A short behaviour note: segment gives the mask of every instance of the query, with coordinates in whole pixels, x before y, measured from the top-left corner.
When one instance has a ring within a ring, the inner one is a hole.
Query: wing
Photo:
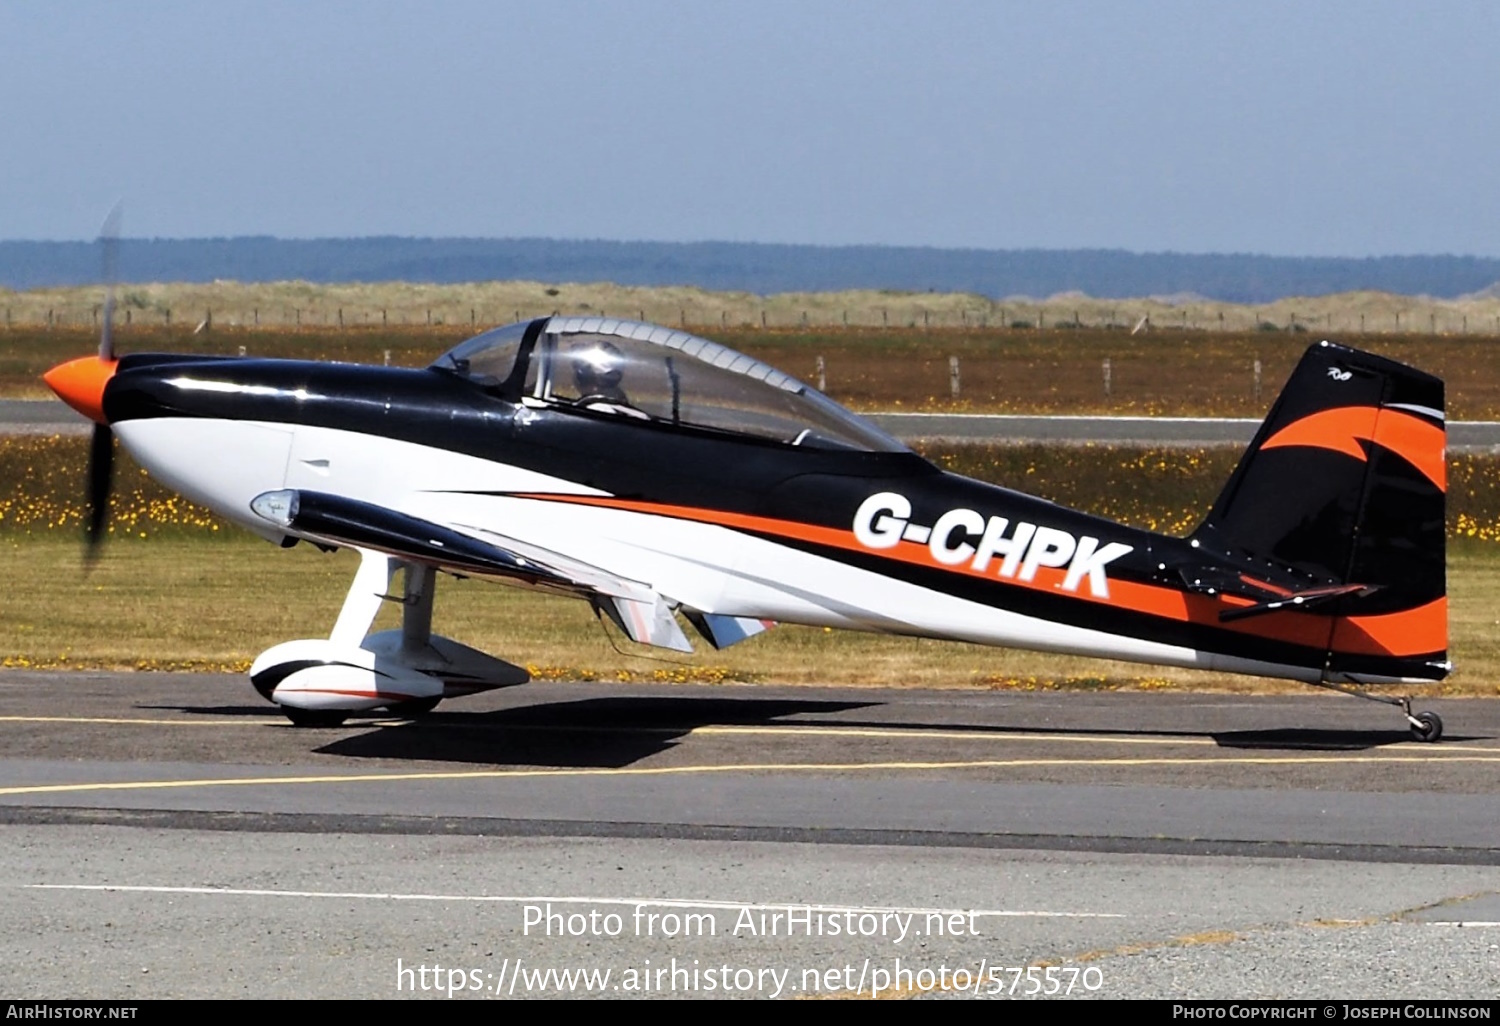
[[[1254,600],[1253,604],[1220,611],[1220,622],[1229,622],[1279,611],[1312,611],[1345,597],[1363,597],[1380,590],[1380,585],[1327,583],[1306,587],[1289,588],[1258,579],[1235,569],[1219,566],[1184,566],[1164,568],[1168,573],[1175,573],[1186,590],[1207,595],[1224,594]]]
[[[462,575],[504,580],[544,590],[588,599],[635,641],[690,653],[693,648],[673,616],[671,604],[649,585],[617,576],[565,555],[485,531],[498,541],[485,541],[449,527],[374,504],[328,493],[286,488],[258,495],[250,504],[253,511],[266,520],[316,542],[367,549]]]

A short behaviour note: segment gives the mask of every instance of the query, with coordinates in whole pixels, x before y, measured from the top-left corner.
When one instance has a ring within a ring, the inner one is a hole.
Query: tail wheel
[[[1430,743],[1438,741],[1441,737],[1443,732],[1443,724],[1441,719],[1437,714],[1430,711],[1423,711],[1415,715],[1411,728],[1412,733],[1416,740]]]

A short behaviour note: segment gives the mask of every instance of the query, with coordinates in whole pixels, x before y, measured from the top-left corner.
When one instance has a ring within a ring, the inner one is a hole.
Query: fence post
[[[383,361],[385,366],[389,366],[391,363],[391,349],[385,349],[383,353]]]
[[[1105,399],[1109,399],[1112,394],[1112,367],[1110,358],[1107,357],[1103,359],[1102,366],[1103,386]]]
[[[127,326],[131,324],[131,309],[127,306],[125,313],[125,322]]]
[[[763,330],[767,325],[767,316],[766,311],[762,308],[761,315],[761,319]]]
[[[1262,390],[1262,362],[1258,357],[1253,360],[1253,398],[1256,403],[1261,402]]]
[[[344,327],[344,319],[342,306],[337,309],[337,314],[338,324],[341,329]]]
[[[471,307],[471,328],[476,326],[477,322],[476,315],[476,309]]]
[[[817,381],[817,387],[819,392],[826,392],[826,367],[824,355],[817,355],[815,363],[815,370]]]
[[[960,396],[961,381],[960,380],[960,362],[958,356],[954,355],[949,357],[949,366],[950,388],[951,398],[957,400]]]

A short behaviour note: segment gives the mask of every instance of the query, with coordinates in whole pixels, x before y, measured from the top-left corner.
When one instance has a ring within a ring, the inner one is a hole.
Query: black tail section
[[[1446,674],[1447,629],[1444,531],[1446,476],[1443,384],[1440,379],[1387,359],[1323,341],[1307,351],[1210,513],[1192,537],[1204,549],[1289,567],[1307,576],[1309,586],[1364,585],[1362,590],[1318,611],[1331,619],[1326,671],[1330,679],[1355,679],[1361,675],[1438,679]]]

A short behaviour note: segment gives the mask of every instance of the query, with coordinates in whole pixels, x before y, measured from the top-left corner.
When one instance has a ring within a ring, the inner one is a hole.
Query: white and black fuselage
[[[153,476],[195,501],[270,539],[305,538],[380,550],[402,560],[591,596],[635,588],[694,618],[809,624],[1319,681],[1439,679],[1446,671],[1446,612],[1441,637],[1429,627],[1442,594],[1440,525],[1434,578],[1430,496],[1422,491],[1422,468],[1371,429],[1363,467],[1327,444],[1274,445],[1281,423],[1316,419],[1332,400],[1312,399],[1265,428],[1211,519],[1187,540],[1137,530],[1005,488],[946,473],[794,381],[720,347],[694,352],[690,336],[626,322],[552,318],[510,328],[502,361],[485,371],[485,346],[425,370],[277,360],[125,355],[104,393],[104,414],[120,441]],[[1357,485],[1340,485],[1267,546],[1245,542],[1268,514],[1234,515],[1253,486],[1255,450],[1264,462],[1286,452],[1361,475]],[[1359,540],[1330,556],[1316,539],[1358,529],[1373,492],[1389,476],[1428,534],[1366,553]],[[1436,379],[1395,377],[1378,360],[1382,391],[1335,408],[1429,409],[1441,431],[1441,393],[1402,404],[1389,381],[1418,390]],[[629,372],[614,386],[567,382],[567,367],[583,381],[578,346],[604,339]],[[771,399],[707,398],[691,389],[699,371],[705,382],[740,374]],[[267,494],[296,497],[299,515],[267,516]],[[1395,560],[1402,587],[1370,577],[1378,560]],[[1354,366],[1353,351],[1336,347],[1328,359]]]

